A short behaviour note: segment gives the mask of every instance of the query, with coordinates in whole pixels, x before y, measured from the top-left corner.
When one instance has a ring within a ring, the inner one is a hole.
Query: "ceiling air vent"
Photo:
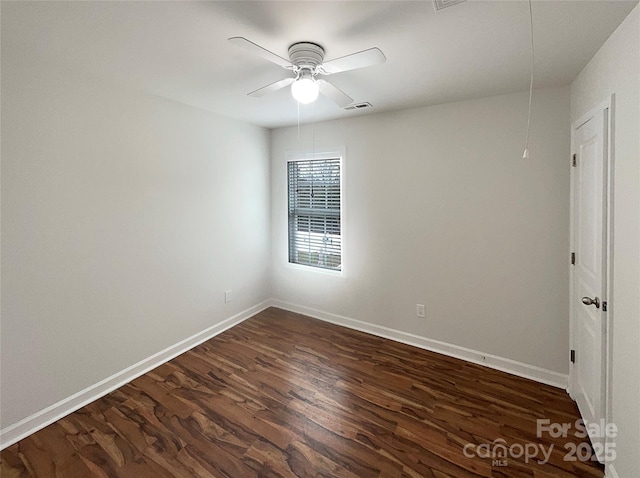
[[[361,109],[372,108],[371,104],[367,102],[363,102],[363,103],[352,104],[344,107],[345,110],[359,110]]]
[[[466,0],[433,0],[434,8],[437,11],[454,5],[462,2]]]

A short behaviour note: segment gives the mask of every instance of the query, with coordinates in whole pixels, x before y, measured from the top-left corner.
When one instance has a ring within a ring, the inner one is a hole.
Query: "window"
[[[298,160],[288,161],[288,220],[289,262],[309,266],[338,271],[342,270],[341,199],[341,157],[326,159]]]

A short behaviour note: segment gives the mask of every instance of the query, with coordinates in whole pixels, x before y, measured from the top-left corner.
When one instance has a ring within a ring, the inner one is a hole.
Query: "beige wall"
[[[611,95],[615,94],[614,125],[614,153],[613,264],[613,294],[610,311],[613,335],[612,418],[621,431],[615,441],[618,458],[614,464],[615,471],[620,478],[637,476],[640,469],[640,345],[640,7],[638,5],[618,28],[574,81],[571,87],[571,120],[575,121]]]
[[[269,217],[269,130],[226,119],[169,101],[117,89],[44,66],[17,54],[2,57],[2,356],[1,408],[3,428],[229,317],[268,298]],[[225,305],[224,290],[233,290],[233,301]]]
[[[378,114],[301,126],[300,137],[296,127],[272,131],[272,216],[273,296],[277,299],[495,355],[561,373],[568,372],[569,107],[568,87],[534,91],[530,160],[522,160],[528,94],[522,93],[391,113]],[[343,278],[288,267],[285,151],[312,150],[346,148],[344,199],[347,219],[344,223],[345,273]],[[416,303],[427,305],[427,320],[415,318]]]

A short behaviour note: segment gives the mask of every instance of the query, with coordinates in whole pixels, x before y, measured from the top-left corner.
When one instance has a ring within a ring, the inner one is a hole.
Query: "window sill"
[[[286,262],[286,267],[290,269],[312,273],[325,275],[330,276],[343,278],[345,277],[344,270],[340,270],[340,271],[310,266],[299,264],[294,263]]]

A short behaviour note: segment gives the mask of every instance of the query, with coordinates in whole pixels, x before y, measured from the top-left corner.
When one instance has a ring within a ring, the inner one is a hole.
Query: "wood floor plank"
[[[536,419],[572,424],[579,418],[576,406],[564,391],[466,362],[288,312],[270,308],[4,450],[0,455],[0,473],[3,477],[156,477],[278,477],[413,478],[518,477],[536,478],[603,477],[603,467],[592,461],[566,462],[564,445],[583,442],[572,433],[566,438],[537,437]],[[464,450],[479,450],[500,441],[508,445],[552,447],[548,462],[508,456],[504,462],[465,454]]]

